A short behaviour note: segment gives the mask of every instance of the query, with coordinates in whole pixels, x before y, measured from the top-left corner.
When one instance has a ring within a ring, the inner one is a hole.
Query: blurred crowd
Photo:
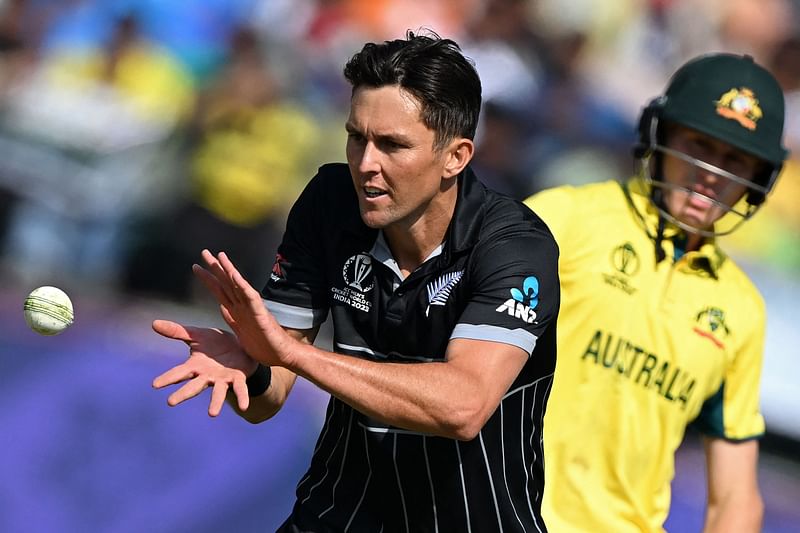
[[[203,247],[227,250],[257,287],[265,283],[289,206],[321,163],[344,160],[344,125],[350,93],[341,73],[345,61],[366,42],[400,38],[406,30],[428,28],[456,40],[474,61],[485,86],[474,168],[487,184],[518,199],[552,185],[625,178],[637,170],[630,152],[640,109],[663,90],[669,73],[691,56],[710,51],[747,52],[773,71],[785,88],[787,100],[787,146],[796,153],[763,211],[729,240],[735,254],[793,277],[800,277],[800,29],[800,0],[785,0],[307,0],[0,0],[0,257],[5,273],[31,283],[85,282],[119,291],[189,302],[195,294],[190,267]]]

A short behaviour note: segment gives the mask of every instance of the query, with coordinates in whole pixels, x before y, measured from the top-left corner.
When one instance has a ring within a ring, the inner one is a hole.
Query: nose
[[[724,176],[726,159],[725,154],[720,153],[707,153],[698,159],[698,164],[695,164],[695,170],[696,180],[701,184],[708,187],[716,188],[730,180]]]
[[[698,176],[698,180],[703,184],[709,187],[712,187],[718,183],[721,178],[718,174],[711,170],[700,167],[697,170]],[[712,165],[716,166],[713,162]]]
[[[350,147],[349,154],[351,160],[351,164],[354,164],[360,174],[370,174],[379,172],[380,168],[378,150],[373,142],[368,141],[363,143],[359,143],[355,146]]]

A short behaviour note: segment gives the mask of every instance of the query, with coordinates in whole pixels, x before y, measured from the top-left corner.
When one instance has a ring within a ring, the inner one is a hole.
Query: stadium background
[[[204,325],[221,325],[213,304],[191,278],[190,268],[202,247],[228,250],[257,287],[266,279],[288,206],[320,162],[344,159],[343,123],[350,91],[341,78],[342,63],[366,41],[400,37],[406,29],[428,27],[461,43],[483,77],[485,98],[474,167],[489,185],[520,198],[547,186],[625,177],[634,170],[629,151],[640,106],[662,89],[669,73],[687,58],[706,50],[747,51],[775,71],[787,93],[787,144],[800,156],[800,8],[796,0],[425,0],[0,0],[0,377],[0,532],[271,531],[290,510],[294,486],[307,465],[327,396],[301,381],[285,410],[267,424],[252,427],[226,411],[217,419],[207,418],[205,399],[170,409],[164,392],[149,389],[152,378],[185,357],[182,346],[159,339],[148,327],[153,317],[171,318]],[[769,429],[760,464],[768,533],[796,531],[800,525],[800,347],[797,317],[800,289],[800,171],[792,159],[767,207],[725,244],[765,294],[769,316],[762,402]],[[696,435],[689,433],[678,457],[670,531],[698,531],[702,522],[704,466]],[[25,293],[42,284],[59,285],[74,297],[76,325],[57,338],[38,337],[25,328],[21,310]]]

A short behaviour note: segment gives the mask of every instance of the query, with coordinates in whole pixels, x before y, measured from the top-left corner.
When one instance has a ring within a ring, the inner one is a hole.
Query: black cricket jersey
[[[442,246],[404,280],[381,232],[363,224],[348,167],[342,163],[322,166],[291,210],[270,280],[263,291],[266,305],[284,327],[306,329],[323,322],[330,311],[334,329],[333,350],[339,353],[372,360],[420,364],[444,360],[450,338],[480,339],[516,345],[532,355],[476,439],[464,442],[393,427],[370,418],[332,396],[308,471],[297,486],[293,519],[303,531],[406,532],[448,532],[547,531],[540,514],[544,475],[542,422],[555,368],[556,348],[556,320],[559,307],[558,248],[546,225],[523,204],[485,188],[468,168],[458,178],[458,197],[454,215]]]

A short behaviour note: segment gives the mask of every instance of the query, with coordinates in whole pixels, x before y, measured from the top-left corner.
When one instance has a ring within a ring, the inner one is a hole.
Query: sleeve
[[[309,183],[291,209],[287,219],[286,228],[273,265],[270,277],[262,292],[266,306],[282,326],[297,329],[309,329],[318,325],[325,321],[328,312],[327,285],[324,267],[324,237],[322,219],[324,215],[324,194],[321,174],[317,174]]]
[[[763,359],[765,316],[763,299],[759,311],[753,314],[761,318],[753,321],[753,328],[738,348],[735,356],[728,366],[720,389],[704,403],[694,425],[701,432],[711,437],[717,437],[732,441],[742,441],[762,437],[765,430],[765,423],[759,407],[761,374]]]
[[[535,212],[547,225],[558,243],[567,242],[570,223],[574,220],[575,186],[562,186],[555,188],[547,189],[531,196],[524,201],[525,205]]]
[[[473,266],[471,296],[450,338],[466,338],[499,342],[515,345],[532,354],[537,340],[548,327],[556,321],[560,303],[558,272],[558,248],[551,234],[544,229],[525,232],[520,232],[512,238],[500,239],[479,251]]]

